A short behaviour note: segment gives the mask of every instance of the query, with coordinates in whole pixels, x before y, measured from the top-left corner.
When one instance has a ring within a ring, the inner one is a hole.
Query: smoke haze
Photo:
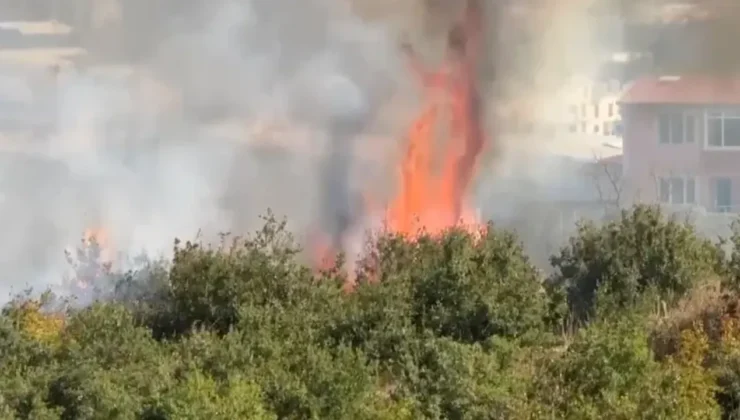
[[[78,244],[85,228],[105,229],[114,250],[127,254],[167,255],[174,237],[215,239],[218,232],[246,233],[258,227],[267,208],[288,218],[291,230],[301,235],[318,227],[336,242],[344,231],[368,227],[362,203],[369,191],[380,202],[395,186],[398,157],[403,151],[403,133],[418,111],[419,89],[398,46],[408,40],[431,66],[440,60],[447,32],[460,11],[455,2],[368,0],[212,0],[208,2],[181,2],[167,14],[137,9],[143,20],[127,20],[115,1],[92,13],[96,24],[113,27],[106,37],[82,40],[91,53],[79,69],[61,67],[55,85],[50,70],[44,68],[26,82],[35,95],[34,115],[46,128],[23,140],[5,138],[6,148],[54,164],[20,165],[12,153],[0,167],[11,178],[2,185],[16,199],[3,207],[4,234],[0,240],[0,294],[58,283],[67,266],[62,250]],[[588,42],[591,29],[582,2],[537,1],[534,6],[548,6],[525,26],[497,7],[488,7],[489,21],[482,83],[489,102],[487,126],[497,142],[481,168],[479,199],[488,216],[503,210],[516,214],[518,199],[495,201],[494,193],[518,191],[522,186],[511,180],[523,177],[544,188],[558,169],[530,151],[547,139],[511,135],[508,124],[532,121],[553,101],[568,71],[592,72],[598,50]],[[125,64],[106,65],[115,59]]]

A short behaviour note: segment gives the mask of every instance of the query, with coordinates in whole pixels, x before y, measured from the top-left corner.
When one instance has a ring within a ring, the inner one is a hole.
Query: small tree
[[[73,251],[65,250],[65,257],[73,272],[72,277],[67,279],[67,286],[70,287],[74,295],[78,296],[82,294],[89,296],[98,296],[103,293],[104,288],[112,287],[112,261],[106,261],[103,257],[104,251],[101,245],[95,236],[81,239],[80,245]]]

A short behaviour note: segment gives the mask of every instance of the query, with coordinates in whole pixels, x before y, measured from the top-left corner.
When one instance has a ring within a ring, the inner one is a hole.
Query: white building
[[[52,127],[56,110],[55,98],[58,75],[73,67],[76,59],[86,54],[85,50],[71,45],[68,37],[73,32],[73,28],[56,21],[0,21],[0,106],[3,112],[0,116],[0,132],[4,137],[3,143],[7,143],[7,135],[15,137],[23,135],[40,136]]]
[[[571,133],[586,134],[608,137],[621,137],[621,116],[617,103],[623,88],[622,83],[616,79],[604,81],[596,81],[591,78],[576,76],[571,81],[563,90],[562,95],[567,110],[564,119],[568,125],[568,129]]]

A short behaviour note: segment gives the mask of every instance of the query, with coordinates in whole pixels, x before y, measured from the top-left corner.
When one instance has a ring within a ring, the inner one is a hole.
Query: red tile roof
[[[723,105],[740,105],[740,77],[723,77],[695,76],[691,75],[678,78],[651,76],[640,78],[627,88],[622,97],[620,102],[624,104],[654,104]]]

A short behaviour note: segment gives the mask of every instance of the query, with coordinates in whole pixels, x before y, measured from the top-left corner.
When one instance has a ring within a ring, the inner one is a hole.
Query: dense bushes
[[[692,226],[673,220],[666,220],[657,208],[647,207],[637,207],[631,211],[624,211],[619,219],[601,226],[590,223],[580,224],[578,233],[560,253],[550,259],[557,272],[551,281],[564,288],[572,315],[581,321],[595,315],[594,310],[599,303],[607,310],[620,311],[637,303],[646,291],[654,291],[659,299],[671,303],[682,297],[699,282],[717,273],[720,268],[721,252],[716,244],[698,237]],[[607,301],[597,302],[599,295]]]
[[[139,272],[114,273],[98,268],[84,251],[81,275],[98,283],[98,302],[79,307],[46,295],[39,299],[23,296],[6,305],[0,318],[0,418],[69,419],[238,419],[601,419],[691,419],[732,418],[740,411],[740,330],[735,310],[740,254],[724,255],[718,245],[698,237],[690,226],[669,219],[650,207],[636,207],[606,225],[583,224],[578,234],[551,260],[556,273],[545,280],[528,260],[515,236],[488,226],[474,232],[454,228],[440,237],[422,233],[413,240],[386,233],[370,242],[364,259],[353,276],[354,288],[346,290],[347,275],[338,268],[316,274],[299,263],[300,250],[280,222],[268,217],[262,230],[249,238],[227,241],[213,248],[194,243],[176,243],[173,261],[143,263]],[[740,245],[740,234],[729,241]]]

